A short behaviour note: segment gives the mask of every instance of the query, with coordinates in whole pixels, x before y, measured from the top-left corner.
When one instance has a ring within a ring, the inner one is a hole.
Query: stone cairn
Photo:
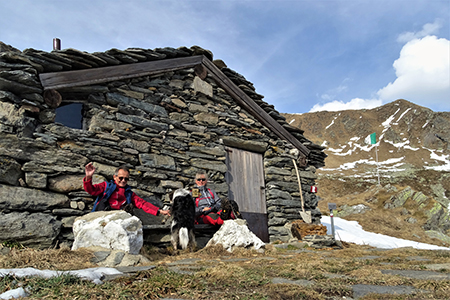
[[[227,196],[228,188],[225,178],[227,170],[225,145],[263,153],[270,241],[288,240],[289,230],[283,225],[299,218],[300,200],[297,179],[292,160],[298,158],[298,151],[289,143],[282,140],[241,107],[209,76],[203,81],[196,76],[193,68],[87,86],[58,89],[63,98],[60,107],[75,102],[82,103],[82,129],[71,128],[55,121],[59,113],[57,108],[46,102],[38,74],[53,72],[61,72],[199,55],[203,55],[212,61],[213,53],[196,46],[191,47],[146,49],[132,48],[124,50],[113,49],[100,53],[88,53],[73,49],[67,49],[48,52],[32,49],[21,51],[0,42],[0,241],[16,241],[26,246],[44,248],[60,243],[72,244],[73,240],[72,225],[76,217],[90,213],[94,199],[83,190],[84,165],[92,161],[98,169],[93,183],[111,179],[116,167],[123,164],[131,168],[131,185],[136,193],[153,204],[162,206],[166,195],[173,190],[191,185],[193,176],[199,169],[206,169],[211,179],[211,186],[223,197]],[[318,197],[309,190],[315,183],[315,169],[324,166],[324,148],[314,144],[305,138],[302,130],[290,126],[273,106],[263,101],[263,96],[256,93],[253,84],[218,60],[214,60],[224,74],[272,117],[310,150],[306,167],[300,168],[306,209],[312,213],[314,223],[320,223],[320,212],[317,208]],[[161,218],[147,215],[141,211],[136,211],[143,224],[161,224]]]

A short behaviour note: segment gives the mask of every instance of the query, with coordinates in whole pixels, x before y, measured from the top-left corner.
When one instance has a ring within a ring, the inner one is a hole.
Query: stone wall
[[[278,137],[237,104],[210,76],[201,81],[192,68],[95,85],[62,89],[58,90],[63,99],[60,107],[75,102],[82,103],[82,129],[70,128],[54,121],[59,112],[44,101],[44,92],[38,77],[40,73],[92,68],[193,55],[204,55],[212,60],[212,53],[199,47],[179,48],[110,50],[103,53],[87,53],[72,49],[48,52],[29,49],[21,52],[0,42],[0,49],[8,49],[0,55],[0,241],[17,241],[27,246],[46,247],[59,243],[73,243],[72,226],[75,217],[89,213],[94,200],[83,189],[84,165],[91,161],[98,169],[93,183],[111,179],[116,166],[124,164],[131,168],[131,185],[137,194],[155,205],[162,206],[168,194],[175,189],[192,185],[195,172],[204,168],[209,174],[212,186],[222,198],[227,195],[228,187],[225,180],[226,166],[226,145],[252,151],[256,149],[264,154],[264,162],[267,206],[269,217],[269,232],[271,241],[288,239],[288,230],[284,225],[289,221],[299,219],[300,197],[296,175],[292,160],[298,158],[298,150]],[[243,76],[226,67],[222,61],[214,61],[221,71],[311,151],[305,168],[300,168],[306,209],[311,211],[315,224],[320,221],[320,212],[317,208],[317,196],[309,192],[316,179],[315,168],[323,166],[325,157],[323,149],[304,138],[302,131],[289,126],[272,105],[267,104]],[[161,224],[161,218],[147,215],[141,211],[135,211],[145,224]]]

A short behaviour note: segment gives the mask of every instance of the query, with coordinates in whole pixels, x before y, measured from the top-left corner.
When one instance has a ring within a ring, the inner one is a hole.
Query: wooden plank
[[[89,85],[119,80],[144,76],[182,69],[197,66],[195,65],[201,64],[203,56],[190,56],[192,57],[187,57],[162,60],[130,64],[82,70],[48,73],[43,73],[39,75],[44,90]]]
[[[289,142],[300,150],[300,154],[307,157],[310,152],[305,146],[269,115],[246,94],[238,87],[225,75],[210,61],[204,57],[203,61],[203,65],[207,68],[209,72],[215,79],[219,86],[220,86],[228,93],[245,109],[263,124],[276,134],[281,138]]]
[[[230,199],[235,200],[239,205],[241,211],[266,214],[266,207],[264,187],[264,173],[263,158],[262,154],[252,152],[234,148],[226,148],[232,151],[227,151],[227,165],[228,169],[227,180],[230,189],[229,194]]]
[[[226,180],[229,187],[228,198],[234,200],[238,203],[240,211],[244,219],[247,220],[249,229],[254,233],[262,240],[267,242],[269,238],[268,231],[267,207],[266,205],[264,183],[264,173],[263,158],[262,154],[227,147],[227,160],[226,162],[228,170],[226,176]]]

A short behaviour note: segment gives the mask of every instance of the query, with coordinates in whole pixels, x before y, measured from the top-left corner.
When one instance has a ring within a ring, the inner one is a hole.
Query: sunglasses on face
[[[195,180],[200,181],[206,181],[206,179],[204,178],[198,178]]]
[[[120,180],[119,181],[125,180],[123,181],[127,181],[130,179],[127,177],[116,177]]]

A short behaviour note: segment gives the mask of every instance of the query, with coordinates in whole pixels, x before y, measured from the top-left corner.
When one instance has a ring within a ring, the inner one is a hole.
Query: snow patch
[[[363,245],[368,245],[374,247],[385,249],[390,249],[406,247],[411,247],[416,249],[433,250],[450,250],[450,248],[443,247],[396,238],[380,234],[368,232],[362,229],[362,226],[356,221],[350,221],[337,217],[333,217],[336,239],[341,241]],[[326,226],[328,232],[332,233],[331,224],[331,218],[328,216],[322,216],[321,221],[322,225]]]
[[[410,110],[412,109],[410,108],[408,108],[399,118],[396,122],[398,123],[406,113]]]

